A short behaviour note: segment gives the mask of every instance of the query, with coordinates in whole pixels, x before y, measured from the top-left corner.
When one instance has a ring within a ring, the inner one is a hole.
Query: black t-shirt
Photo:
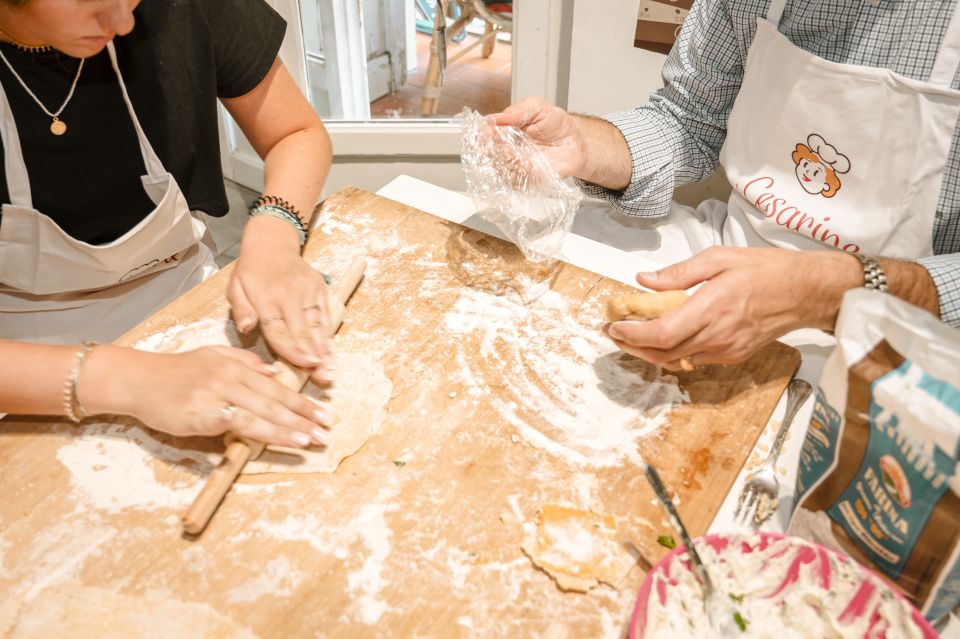
[[[222,177],[218,129],[217,98],[241,97],[259,84],[276,58],[285,30],[285,21],[262,0],[144,0],[135,11],[136,24],[131,34],[115,38],[118,62],[130,98],[143,130],[167,171],[173,175],[192,209],[220,217],[229,210]],[[141,177],[146,171],[135,133],[106,49],[85,61],[74,95],[60,116],[68,128],[62,137],[50,133],[51,121],[0,60],[0,79],[15,118],[31,187],[34,208],[53,219],[73,238],[99,245],[118,238],[144,218],[155,206],[143,190]],[[68,93],[80,61],[58,52],[26,53],[4,43],[0,49],[20,76],[50,112],[56,112]],[[0,199],[10,203],[6,175],[0,170]]]

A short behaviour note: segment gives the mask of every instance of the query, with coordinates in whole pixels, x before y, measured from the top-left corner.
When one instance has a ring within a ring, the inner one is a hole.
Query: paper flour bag
[[[838,346],[825,364],[811,422],[803,445],[796,487],[797,505],[792,516],[789,532],[840,550],[891,580],[930,621],[941,617],[960,602],[960,478],[958,474],[960,435],[960,331],[951,329],[926,312],[889,295],[862,289],[845,294],[836,329]]]

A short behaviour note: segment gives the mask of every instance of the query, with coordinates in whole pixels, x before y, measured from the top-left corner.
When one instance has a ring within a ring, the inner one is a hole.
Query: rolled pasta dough
[[[357,452],[373,434],[379,432],[384,419],[385,407],[392,393],[392,384],[379,361],[367,353],[336,351],[336,382],[331,388],[322,389],[309,382],[302,392],[329,404],[337,420],[328,433],[328,446],[324,448],[265,450],[257,460],[252,460],[245,465],[243,474],[285,473],[327,473],[335,471],[343,459]],[[159,352],[183,352],[207,346],[227,346],[245,349],[255,354],[265,361],[272,362],[275,358],[258,332],[243,335],[237,331],[234,322],[226,319],[212,319],[175,327],[148,337],[135,345],[137,349]]]
[[[242,474],[285,473],[334,473],[342,460],[358,451],[372,435],[380,431],[385,415],[385,408],[392,391],[392,384],[380,363],[364,353],[337,352],[336,383],[329,389],[320,389],[309,382],[303,393],[329,402],[336,417],[336,423],[328,430],[328,447],[303,450],[284,449],[281,453],[267,448],[258,459],[247,462]]]

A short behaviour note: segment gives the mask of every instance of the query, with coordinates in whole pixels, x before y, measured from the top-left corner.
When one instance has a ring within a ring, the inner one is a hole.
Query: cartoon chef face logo
[[[815,195],[819,194],[828,198],[833,197],[841,187],[841,182],[838,175],[847,173],[851,167],[850,160],[845,156],[839,153],[836,148],[826,143],[823,137],[813,134],[807,137],[807,144],[798,143],[791,156],[796,166],[795,171],[799,183],[806,192]]]

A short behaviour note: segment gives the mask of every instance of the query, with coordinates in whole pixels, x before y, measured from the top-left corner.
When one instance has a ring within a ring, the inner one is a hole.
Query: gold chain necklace
[[[52,51],[54,48],[50,45],[43,44],[39,45],[29,45],[18,42],[2,29],[0,29],[0,33],[8,42],[11,45],[17,49],[23,51],[30,53],[42,53]]]
[[[1,50],[0,52],[0,58],[20,84],[28,94],[52,120],[49,128],[52,134],[59,136],[64,134],[67,129],[67,125],[59,117],[73,96],[75,90],[84,65],[85,58],[81,58],[79,65],[68,94],[64,101],[56,112],[51,113],[30,89],[24,81],[15,70]]]

